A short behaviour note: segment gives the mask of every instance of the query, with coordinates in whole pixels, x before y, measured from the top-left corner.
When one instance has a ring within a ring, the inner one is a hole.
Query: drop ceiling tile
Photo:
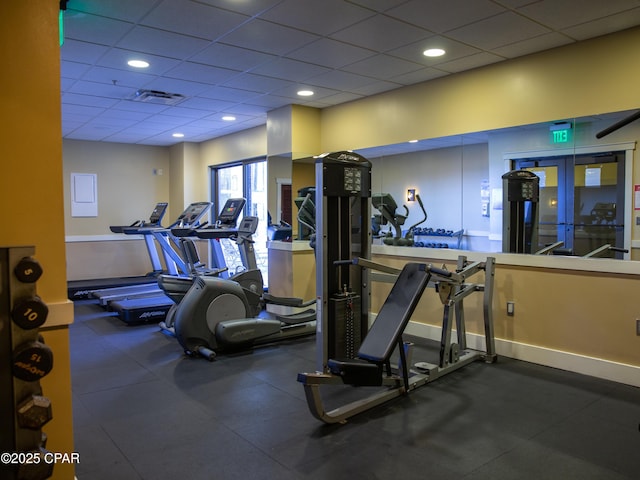
[[[550,29],[511,12],[507,12],[448,32],[447,31],[446,35],[460,42],[472,44],[482,49],[489,50],[518,42],[550,32]]]
[[[187,97],[196,96],[201,92],[205,91],[209,86],[205,84],[194,81],[188,81],[163,77],[159,77],[144,86],[147,89],[157,90],[175,94],[179,94]]]
[[[254,16],[267,11],[282,2],[284,0],[254,0],[248,1],[226,0],[200,0],[200,2],[206,4],[222,8],[228,10],[252,16]]]
[[[120,39],[135,26],[131,23],[121,21],[99,16],[86,14],[68,16],[65,20],[65,39],[83,41],[89,42],[94,44],[111,45]]]
[[[91,14],[132,22],[136,22],[148,12],[157,4],[157,0],[111,0],[89,1],[81,1],[71,0],[68,4],[68,8],[64,15],[68,17],[82,16],[84,14]]]
[[[333,34],[329,36],[334,39],[379,52],[385,52],[401,46],[407,43],[411,43],[432,36],[432,32],[413,26],[401,21],[379,14],[378,14],[365,20]]]
[[[375,80],[371,78],[339,70],[335,70],[307,80],[308,85],[315,85],[341,91],[353,91],[366,85],[373,83]]]
[[[98,115],[103,112],[106,108],[92,106],[69,104],[63,104],[62,107],[63,114],[71,119],[75,121],[85,121]]]
[[[121,87],[136,88],[140,88],[157,78],[156,76],[138,72],[130,72],[122,70],[100,67],[92,67],[84,73],[81,80],[92,82],[116,85]]]
[[[227,33],[249,19],[247,15],[240,14],[197,2],[181,2],[173,0],[165,1],[144,17],[140,24],[151,27],[209,40],[214,40]]]
[[[573,40],[567,36],[556,32],[550,32],[552,33],[545,34],[522,41],[511,44],[504,47],[497,48],[492,50],[493,53],[506,58],[514,58],[546,50],[568,44],[573,42]]]
[[[339,0],[285,0],[264,13],[261,18],[283,25],[318,34],[324,36],[345,28],[352,24],[374,15],[373,11]]]
[[[394,7],[401,4],[406,2],[408,0],[346,0],[350,3],[374,10],[379,12],[383,12],[389,10]]]
[[[487,52],[481,52],[476,54],[475,54],[438,65],[438,69],[451,73],[455,73],[495,63],[505,60],[501,57]]]
[[[232,32],[222,38],[221,42],[227,44],[251,49],[252,48],[267,53],[278,55],[283,55],[315,40],[319,37],[313,34],[258,19],[255,19],[242,25]]]
[[[134,101],[128,98],[119,101],[113,108],[121,110],[136,112],[140,112],[150,114],[157,114],[166,110],[172,107],[166,105]]]
[[[210,66],[191,62],[183,62],[176,67],[166,72],[165,76],[178,79],[195,81],[211,85],[222,83],[237,75],[239,71]]]
[[[621,13],[627,10],[633,9],[638,7],[638,0],[542,0],[519,8],[518,12],[537,22],[547,25],[555,29],[561,29],[593,21],[599,18]]]
[[[109,50],[107,46],[70,39],[65,39],[64,43],[60,48],[60,52],[61,60],[67,60],[79,63],[93,64],[97,61]]]
[[[147,53],[141,53],[136,51],[116,48],[110,48],[95,64],[99,66],[120,69],[127,72],[136,72],[153,75],[160,75],[180,64],[181,60],[174,59]],[[149,63],[149,67],[144,69],[130,67],[127,63],[131,59],[144,60]]]
[[[480,52],[480,50],[469,45],[440,35],[435,35],[428,38],[402,46],[402,47],[388,51],[387,54],[399,57],[428,66],[436,66],[441,63],[446,62]],[[429,48],[441,48],[445,50],[446,54],[440,57],[427,57],[422,53]]]
[[[342,68],[342,70],[379,79],[387,80],[395,76],[412,72],[424,68],[420,64],[384,54],[380,54],[349,65]]]
[[[286,80],[273,78],[260,75],[256,75],[249,73],[245,73],[237,76],[224,84],[224,86],[262,93],[267,93],[277,89],[280,89],[292,84],[293,82]]]
[[[98,97],[90,95],[84,95],[68,93],[64,93],[61,98],[64,105],[69,105],[86,106],[91,107],[110,108],[117,104],[119,100],[102,97]]]
[[[426,67],[419,70],[412,72],[392,77],[390,81],[401,84],[406,86],[415,84],[423,82],[444,76],[448,73],[444,71],[436,68]]]
[[[244,102],[261,95],[262,93],[223,86],[214,86],[200,93],[198,97],[208,98],[218,100],[224,100],[232,102]]]
[[[630,28],[640,24],[640,8],[636,8],[619,14],[612,15],[602,19],[596,20],[572,27],[567,28],[563,31],[573,38],[579,40],[583,40],[615,32],[626,28]]]
[[[242,71],[247,71],[262,64],[278,58],[277,56],[257,51],[219,43],[215,43],[190,58],[191,61],[223,68]]]
[[[127,34],[114,45],[130,50],[178,59],[186,59],[208,46],[209,41],[189,36],[141,26],[136,26]]]
[[[455,29],[504,12],[505,8],[492,1],[486,0],[412,0],[385,12],[389,15],[409,23],[422,27],[435,33],[440,33]]]
[[[67,90],[68,93],[74,93],[86,95],[93,95],[99,97],[103,97],[115,99],[121,99],[126,97],[132,93],[131,88],[115,86],[110,84],[82,81],[76,81],[70,89]]]
[[[79,79],[90,69],[90,65],[84,63],[80,63],[67,61],[61,61],[60,66],[60,70],[61,78],[74,79]]]
[[[346,65],[362,60],[375,54],[374,51],[352,45],[329,38],[322,38],[287,54],[287,57],[332,68],[340,68]]]
[[[219,100],[200,98],[188,98],[180,103],[180,107],[194,109],[201,112],[205,112],[208,114],[221,111],[235,104],[234,103],[225,101]]]
[[[308,78],[331,71],[331,69],[313,64],[281,57],[277,59],[252,69],[251,73],[277,78],[283,78],[294,82],[303,81]]]
[[[381,81],[376,81],[363,86],[353,89],[352,92],[363,96],[369,96],[392,90],[396,89],[401,87],[402,85],[393,82]]]

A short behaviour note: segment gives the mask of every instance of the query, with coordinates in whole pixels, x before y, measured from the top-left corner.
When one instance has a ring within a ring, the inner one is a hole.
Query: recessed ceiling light
[[[310,96],[314,95],[314,92],[310,90],[299,90],[297,93],[297,95],[302,96]]]
[[[418,140],[416,139],[412,140],[409,140],[408,143],[418,143]]]
[[[172,136],[176,138],[183,138],[185,135],[183,133],[175,132],[177,133],[173,133]]]
[[[145,68],[149,67],[149,63],[143,60],[129,60],[127,63],[129,66],[137,68]]]
[[[222,120],[227,121],[235,121],[236,119],[236,117],[231,115],[226,115],[222,117]]]
[[[423,54],[428,57],[437,57],[441,56],[445,54],[445,50],[438,48],[432,48],[424,51]]]

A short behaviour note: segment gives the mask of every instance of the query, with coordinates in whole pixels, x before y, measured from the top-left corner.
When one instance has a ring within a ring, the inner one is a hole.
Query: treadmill
[[[168,272],[181,276],[190,276],[191,269],[184,257],[179,241],[171,231],[175,228],[198,228],[201,218],[209,211],[212,202],[197,202],[189,205],[169,227],[127,227],[122,230],[124,234],[141,234],[160,245]],[[157,278],[154,287],[158,290],[152,294],[130,295],[124,298],[113,300],[108,303],[108,308],[117,313],[120,319],[127,324],[137,324],[151,322],[159,322],[165,318],[174,301],[158,287]]]
[[[138,285],[146,285],[155,283],[155,277],[163,271],[157,251],[153,242],[147,242],[145,237],[146,246],[152,266],[152,271],[145,276],[107,278],[84,280],[70,281],[67,283],[68,289],[68,298],[71,300],[82,300],[92,298],[92,293],[97,290]],[[161,222],[166,212],[168,204],[167,202],[159,202],[155,206],[150,216],[148,221],[138,220],[129,225],[123,226],[110,226],[110,230],[114,233],[123,234],[125,228],[161,227]]]

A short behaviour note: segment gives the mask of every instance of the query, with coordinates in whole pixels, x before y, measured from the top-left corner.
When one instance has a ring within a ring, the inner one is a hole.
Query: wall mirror
[[[403,236],[412,229],[414,245],[488,252],[504,252],[503,239],[505,231],[503,174],[511,170],[524,169],[534,173],[539,179],[539,198],[537,203],[538,237],[532,253],[554,244],[557,251],[545,252],[576,256],[595,256],[613,259],[635,259],[633,249],[634,241],[640,240],[640,231],[636,224],[636,185],[640,184],[640,176],[634,173],[634,154],[636,139],[640,137],[639,115],[634,110],[575,118],[561,118],[535,124],[383,146],[356,150],[372,162],[372,194],[389,194],[395,202]],[[396,236],[388,224],[381,226],[381,237]]]

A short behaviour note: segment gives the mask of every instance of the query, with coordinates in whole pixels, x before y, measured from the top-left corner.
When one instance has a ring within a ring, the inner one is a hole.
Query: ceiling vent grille
[[[138,89],[130,99],[134,101],[165,105],[176,105],[186,98],[184,95],[154,90]]]

